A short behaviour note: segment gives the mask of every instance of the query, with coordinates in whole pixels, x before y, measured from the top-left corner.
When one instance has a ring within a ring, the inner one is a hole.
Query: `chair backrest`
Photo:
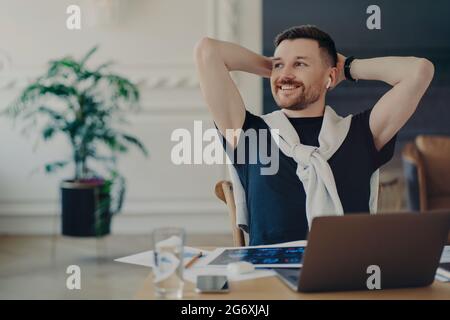
[[[233,239],[234,246],[245,246],[245,240],[243,232],[236,224],[236,210],[233,192],[233,187],[230,181],[223,180],[216,183],[215,188],[215,193],[218,198],[224,202],[227,206],[231,224]]]
[[[450,173],[449,162],[450,164],[450,137],[442,136],[426,136],[422,135],[417,137],[415,143],[418,150],[419,151],[425,167],[425,172],[427,184],[427,193],[428,197],[450,196]]]
[[[420,202],[419,203],[420,211],[426,211],[444,209],[450,208],[450,184],[447,182],[450,181],[450,170],[448,165],[450,162],[450,137],[446,136],[435,136],[419,135],[412,144],[412,141],[406,145],[403,151],[403,159],[413,164],[417,170],[417,187],[414,186],[414,179],[412,179],[410,189],[414,191],[418,190]],[[449,232],[447,244],[450,244],[450,232]]]
[[[378,204],[377,213],[388,213],[400,211],[402,210],[403,202],[402,195],[403,187],[402,183],[399,178],[393,176],[390,180],[380,181],[379,185],[379,189]]]

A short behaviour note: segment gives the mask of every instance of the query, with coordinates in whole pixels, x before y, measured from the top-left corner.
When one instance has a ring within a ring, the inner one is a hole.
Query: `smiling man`
[[[279,171],[274,175],[261,175],[262,162],[234,164],[238,179],[232,183],[241,184],[244,193],[247,219],[240,226],[249,234],[250,246],[306,239],[311,219],[319,215],[334,215],[373,211],[373,203],[377,195],[373,187],[373,181],[379,167],[391,159],[394,151],[396,134],[415,111],[420,100],[432,80],[434,72],[433,64],[426,59],[413,57],[386,57],[367,59],[347,58],[337,53],[334,42],[329,35],[314,26],[306,25],[291,28],[280,33],[275,40],[274,57],[264,57],[235,44],[207,38],[200,40],[195,49],[195,58],[203,95],[218,129],[224,136],[227,129],[246,131],[250,129],[280,129]],[[392,86],[373,107],[358,114],[344,118],[340,117],[325,102],[327,92],[346,79],[350,81],[361,80],[381,80]],[[230,75],[230,71],[243,71],[270,78],[272,94],[280,110],[266,116],[257,116],[246,110],[243,100]],[[237,149],[243,144],[247,155],[253,146],[246,145],[242,135],[236,135],[225,142]],[[268,136],[267,144],[275,143],[273,137]]]

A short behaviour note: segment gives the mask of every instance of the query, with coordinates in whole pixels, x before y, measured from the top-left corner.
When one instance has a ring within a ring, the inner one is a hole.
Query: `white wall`
[[[146,233],[159,225],[184,225],[189,232],[226,232],[230,230],[225,207],[213,195],[215,182],[225,177],[225,166],[190,165],[174,166],[170,159],[170,151],[175,143],[170,141],[170,135],[175,128],[189,128],[192,132],[194,120],[205,120],[205,125],[212,125],[200,94],[192,58],[194,43],[205,35],[238,42],[255,51],[261,52],[261,0],[152,0],[116,1],[119,5],[119,13],[109,25],[92,26],[93,4],[102,2],[97,0],[68,1],[64,0],[0,0],[0,109],[7,105],[27,82],[44,70],[47,60],[69,54],[79,57],[95,44],[100,44],[100,49],[92,61],[93,65],[111,59],[117,62],[116,70],[141,84],[143,113],[129,116],[132,123],[128,130],[141,138],[150,151],[150,158],[145,158],[134,151],[122,158],[120,168],[129,181],[126,204],[121,215],[114,218],[113,233]],[[63,138],[39,146],[33,151],[35,132],[29,139],[22,136],[9,119],[0,118],[0,233],[46,234],[59,229],[59,180],[71,177],[71,169],[56,175],[46,175],[41,172],[29,174],[48,160],[56,160],[68,154],[69,149]],[[237,80],[248,108],[255,112],[262,110],[261,84],[256,76],[238,75]],[[79,4],[82,11],[82,30],[70,31],[65,28],[66,9],[69,4]]]

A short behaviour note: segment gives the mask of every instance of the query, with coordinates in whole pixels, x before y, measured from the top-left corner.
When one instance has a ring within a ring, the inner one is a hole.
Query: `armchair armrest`
[[[226,204],[228,208],[228,212],[230,219],[232,231],[234,246],[245,246],[245,237],[243,231],[237,226],[236,221],[236,209],[233,192],[233,187],[231,182],[223,180],[217,183],[215,187],[215,192],[216,196]]]

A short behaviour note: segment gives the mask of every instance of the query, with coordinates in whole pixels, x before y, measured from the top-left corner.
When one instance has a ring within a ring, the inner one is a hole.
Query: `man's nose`
[[[281,76],[281,80],[292,80],[296,77],[295,76],[290,68],[285,68],[282,73]]]

